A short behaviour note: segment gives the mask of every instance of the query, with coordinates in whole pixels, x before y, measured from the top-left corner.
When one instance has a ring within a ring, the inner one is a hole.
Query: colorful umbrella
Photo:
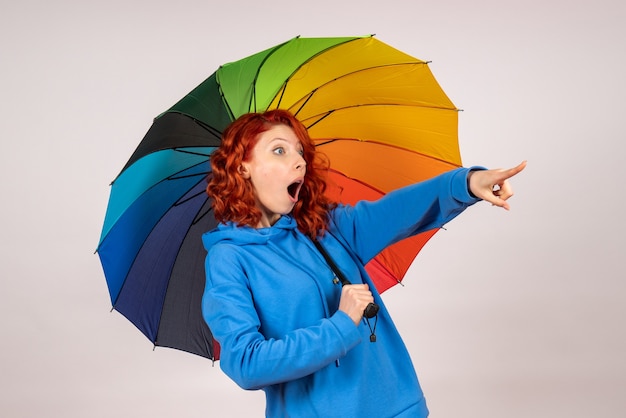
[[[200,303],[204,286],[204,261],[206,253],[202,247],[201,234],[216,225],[209,200],[204,191],[211,171],[208,157],[219,144],[220,133],[233,120],[246,112],[280,108],[291,110],[307,127],[318,147],[331,161],[330,194],[339,201],[350,203],[363,199],[375,199],[396,188],[426,179],[461,165],[457,136],[457,110],[434,78],[426,62],[410,56],[372,37],[296,38],[238,61],[224,65],[171,108],[159,116],[113,183],[98,250],[114,308],[136,325],[155,345],[175,348],[213,359],[219,358],[219,349],[201,315]],[[389,247],[368,264],[367,268],[380,292],[400,282],[420,249],[437,230],[432,230]]]

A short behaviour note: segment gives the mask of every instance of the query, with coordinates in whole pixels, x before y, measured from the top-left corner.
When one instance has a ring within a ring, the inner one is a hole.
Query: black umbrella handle
[[[364,315],[362,315],[366,318],[371,318],[375,317],[378,313],[379,309],[379,305],[373,302],[368,304],[364,311]]]
[[[342,284],[343,286],[352,284],[351,283],[337,266],[326,250],[324,248],[317,240],[312,240],[317,248]],[[363,313],[364,317],[369,319],[375,317],[378,313],[379,309],[379,305],[373,302],[368,304]]]

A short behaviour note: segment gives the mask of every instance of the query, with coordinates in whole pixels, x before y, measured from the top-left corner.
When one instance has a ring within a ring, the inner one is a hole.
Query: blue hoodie
[[[221,348],[221,369],[243,389],[263,389],[266,394],[266,415],[270,417],[427,417],[428,410],[408,352],[389,314],[363,266],[386,247],[406,237],[444,225],[477,200],[467,190],[467,169],[459,168],[427,181],[391,192],[375,202],[362,201],[353,206],[340,205],[330,213],[329,231],[319,240],[352,283],[367,283],[380,307],[376,325],[377,342],[370,342],[370,329],[364,321],[357,327],[347,315],[338,309],[342,286],[333,282],[334,274],[310,239],[298,230],[295,220],[290,216],[283,216],[272,227],[258,229],[226,223],[204,234],[203,241],[208,253],[206,260],[206,286],[202,303],[203,315]]]

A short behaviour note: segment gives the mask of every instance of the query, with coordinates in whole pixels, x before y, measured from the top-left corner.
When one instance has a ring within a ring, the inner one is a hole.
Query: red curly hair
[[[213,200],[214,217],[220,222],[231,221],[239,225],[255,227],[261,219],[261,211],[257,208],[251,182],[243,178],[239,171],[242,162],[249,160],[252,150],[258,141],[260,134],[279,124],[291,127],[303,146],[303,157],[306,162],[306,172],[299,199],[292,212],[300,231],[312,238],[322,235],[328,226],[328,212],[337,205],[325,195],[328,160],[317,152],[305,126],[288,111],[279,109],[258,113],[248,113],[241,116],[224,130],[220,146],[210,157],[212,171],[206,191]]]

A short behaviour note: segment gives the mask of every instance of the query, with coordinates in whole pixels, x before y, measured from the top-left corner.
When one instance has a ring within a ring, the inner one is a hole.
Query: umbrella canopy
[[[200,304],[204,288],[204,264],[206,253],[202,246],[201,234],[216,225],[205,190],[211,171],[208,157],[219,144],[221,133],[229,123],[244,113],[279,108],[290,110],[307,127],[319,150],[329,157],[331,166],[329,195],[344,203],[375,199],[396,188],[424,180],[461,165],[457,136],[457,110],[434,78],[426,62],[410,56],[370,36],[331,38],[296,38],[238,61],[224,65],[167,111],[156,117],[153,124],[112,185],[110,198],[97,251],[104,270],[113,306],[141,330],[155,345],[175,348],[213,359],[219,358],[219,349],[202,317]],[[433,230],[395,244],[381,253],[366,266],[380,293],[400,282],[418,252],[437,230]]]

